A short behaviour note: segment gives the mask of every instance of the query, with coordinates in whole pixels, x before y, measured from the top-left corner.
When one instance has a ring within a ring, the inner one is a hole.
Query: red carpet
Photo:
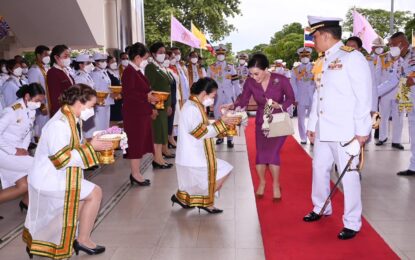
[[[312,208],[311,197],[311,182],[312,178],[311,158],[296,141],[293,137],[289,137],[284,145],[282,152],[281,174],[280,181],[282,189],[282,200],[276,203],[272,203],[272,183],[271,174],[267,172],[267,185],[264,199],[256,199],[265,252],[266,260],[283,259],[400,259],[364,218],[361,231],[353,240],[343,241],[337,239],[337,234],[343,227],[342,219],[343,209],[343,196],[342,192],[337,192],[333,200],[333,215],[312,223],[305,223],[302,219]],[[249,124],[245,131],[251,172],[255,190],[258,183],[258,179],[255,168],[255,122],[251,118]]]

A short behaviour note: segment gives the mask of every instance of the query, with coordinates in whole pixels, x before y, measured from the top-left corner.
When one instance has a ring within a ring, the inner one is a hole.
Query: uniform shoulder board
[[[12,108],[14,110],[22,109],[23,108],[21,104],[19,103],[17,103],[13,105]]]
[[[369,55],[367,56],[366,57],[367,61],[373,61],[373,57]]]
[[[351,52],[355,50],[353,47],[346,46],[342,46],[340,49],[347,52]]]
[[[239,80],[239,76],[236,74],[235,74],[231,76],[231,81]]]

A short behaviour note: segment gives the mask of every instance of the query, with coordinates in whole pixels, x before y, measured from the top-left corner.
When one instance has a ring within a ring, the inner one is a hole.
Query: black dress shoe
[[[153,161],[152,164],[153,168],[156,169],[168,169],[172,167],[172,166],[169,165],[171,164],[159,164]]]
[[[400,150],[404,150],[404,146],[402,144],[398,143],[392,143],[392,147]]]
[[[189,206],[181,202],[176,196],[176,195],[173,194],[171,198],[172,204],[173,207],[175,203],[179,204],[182,208],[186,209],[190,209],[194,208],[194,207]]]
[[[302,145],[306,145],[307,143],[307,141],[301,141],[300,144]]]
[[[219,138],[216,140],[216,144],[219,145],[223,143],[224,141],[224,139],[223,138]]]
[[[163,154],[163,156],[167,159],[174,159],[175,158],[175,154],[167,155]]]
[[[139,186],[150,186],[151,184],[150,180],[148,179],[146,179],[142,182],[139,181],[132,176],[132,174],[130,174],[130,182],[132,186],[134,183],[138,185]]]
[[[200,211],[201,209],[209,213],[210,214],[218,214],[223,212],[223,210],[221,209],[215,208],[211,209],[207,207],[203,207],[199,206],[198,209],[199,209],[199,213],[200,215]]]
[[[94,166],[93,166],[89,168],[85,169],[88,171],[93,171],[99,168],[99,167],[100,166],[96,165]]]
[[[106,251],[104,246],[100,246],[98,245],[94,248],[89,248],[85,246],[80,244],[77,240],[74,240],[73,247],[75,251],[76,255],[78,255],[80,250],[88,254],[89,255],[95,255],[100,254]]]
[[[25,209],[27,211],[28,210],[28,206],[22,201],[19,202],[19,207],[22,213]]]
[[[322,217],[313,211],[311,212],[305,216],[303,217],[303,221],[308,222],[313,222],[318,220]]]
[[[376,144],[376,146],[382,146],[388,139],[387,137],[386,139],[382,141],[383,140],[379,140]]]
[[[227,142],[227,147],[229,148],[233,148],[234,146],[234,145],[233,141],[229,140]]]
[[[401,171],[396,174],[399,176],[411,176],[415,175],[415,171],[409,170],[409,169],[405,171]]]
[[[359,231],[355,231],[347,228],[343,228],[341,232],[338,234],[338,238],[342,240],[344,240],[351,239],[351,238],[355,237],[358,232]]]

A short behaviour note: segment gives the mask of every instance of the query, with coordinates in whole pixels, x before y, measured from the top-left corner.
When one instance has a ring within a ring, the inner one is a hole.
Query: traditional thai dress
[[[23,239],[32,254],[58,259],[67,258],[72,255],[72,249],[77,227],[79,202],[87,197],[96,186],[83,178],[83,170],[98,164],[97,154],[89,143],[81,143],[82,137],[80,121],[73,114],[68,106],[63,106],[44,127],[35,155],[35,162],[28,176],[29,192],[30,201],[23,234]]]
[[[222,178],[229,174],[233,168],[230,164],[222,160],[216,158],[215,146],[213,140],[214,137],[225,134],[227,130],[226,126],[222,120],[217,120],[212,124],[210,124],[203,105],[196,96],[191,96],[188,102],[185,103],[182,109],[178,129],[178,143],[176,153],[176,165],[179,188],[177,192],[176,197],[183,203],[190,206],[199,206],[208,207],[214,205],[214,196],[217,180]]]

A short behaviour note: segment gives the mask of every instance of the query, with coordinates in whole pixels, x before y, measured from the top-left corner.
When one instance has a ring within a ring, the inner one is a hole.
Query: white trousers
[[[401,143],[402,135],[403,123],[404,113],[399,112],[397,100],[393,98],[380,98],[379,109],[381,117],[379,132],[379,140],[384,141],[389,135],[389,117],[392,116],[392,143]]]
[[[299,133],[301,141],[303,142],[307,141],[306,131],[305,124],[305,119],[309,116],[310,110],[310,106],[306,106],[299,104],[297,107],[298,126]]]
[[[336,163],[340,175],[350,158],[350,156],[345,152],[345,148],[341,146],[339,142],[323,142],[316,138],[314,145],[312,192],[312,201],[314,206],[313,211],[318,214],[322,208],[330,192],[330,173],[332,169],[333,163]],[[345,174],[342,180],[344,195],[344,212],[343,219],[344,227],[352,230],[359,231],[361,227],[361,218],[362,210],[360,177],[357,171],[350,171]],[[323,214],[330,215],[333,211],[330,203]],[[353,162],[351,168],[355,169],[358,162],[358,157]]]
[[[411,156],[410,161],[409,170],[415,171],[415,111],[411,111],[413,112],[408,113],[408,117],[409,133],[410,140]]]

